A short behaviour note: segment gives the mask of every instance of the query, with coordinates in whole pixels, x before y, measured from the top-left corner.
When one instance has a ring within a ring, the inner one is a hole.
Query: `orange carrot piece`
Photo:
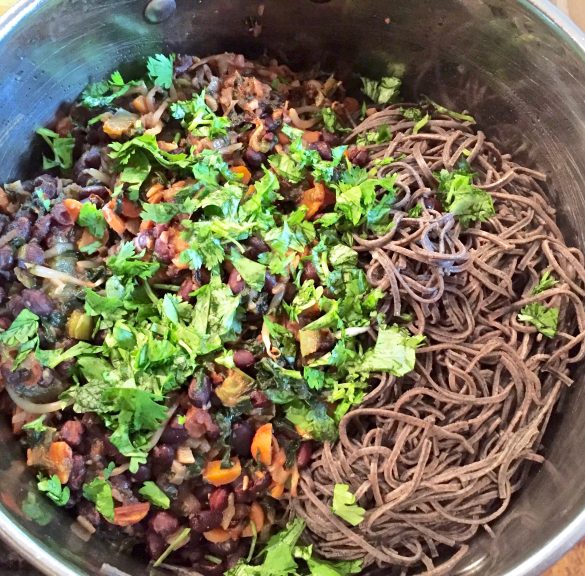
[[[78,249],[80,249],[91,244],[97,240],[97,238],[92,235],[86,228],[84,228],[80,237],[78,241],[77,240],[77,245]]]
[[[203,472],[203,478],[209,483],[215,486],[220,486],[231,483],[241,475],[241,467],[239,459],[237,457],[232,459],[232,468],[221,468],[222,463],[220,460],[216,460],[208,462]]]
[[[102,208],[102,212],[106,221],[111,228],[120,235],[124,233],[126,228],[124,220],[120,216],[116,214],[111,206],[112,202],[110,202]]]
[[[257,502],[253,502],[251,505],[249,517],[250,523],[243,529],[242,534],[243,537],[252,537],[254,533],[251,524],[253,523],[255,527],[255,532],[258,533],[261,531],[264,526],[265,520],[265,516],[264,511],[261,505]]]
[[[310,219],[326,207],[335,203],[335,195],[331,192],[320,182],[316,182],[314,188],[303,191],[301,199],[301,204],[307,207],[306,219]]]
[[[307,130],[303,132],[302,138],[303,142],[309,144],[317,142],[321,136],[321,132],[317,131],[311,131]]]
[[[241,175],[241,182],[246,185],[248,185],[251,179],[251,174],[248,168],[247,167],[242,165],[243,166],[236,166],[232,168],[230,170],[236,174]]]
[[[144,95],[139,95],[130,103],[136,111],[142,115],[149,113],[149,109],[147,100]]]
[[[66,484],[69,478],[72,466],[72,457],[73,455],[71,447],[66,442],[60,441],[58,442],[52,442],[47,453],[47,466],[50,472],[57,475],[61,483],[62,484]]]
[[[279,499],[283,496],[285,487],[284,488],[284,484],[273,484],[273,485],[270,489],[270,494],[273,498],[278,499]]]
[[[140,231],[147,231],[153,228],[154,228],[155,224],[154,221],[148,220],[143,220],[140,225]]]
[[[160,193],[162,198],[162,193],[164,190],[164,186],[160,183],[155,183],[147,190],[146,195],[147,200],[152,203],[156,203],[155,202],[151,202],[151,198],[158,195]]]
[[[207,541],[214,543],[220,543],[228,541],[226,540],[234,539],[231,532],[222,528],[217,528],[203,533],[203,535]]]
[[[252,441],[251,448],[252,457],[257,461],[267,466],[270,466],[272,462],[272,423],[267,423],[258,428]]]
[[[70,198],[68,198],[63,201],[63,203],[68,213],[75,223],[79,216],[82,204],[77,200]]]
[[[181,190],[186,187],[186,182],[183,180],[176,182],[162,192],[164,200],[168,202],[172,200],[177,194]]]
[[[141,212],[140,206],[136,203],[124,197],[121,202],[121,211],[122,215],[128,218],[138,218]]]
[[[124,527],[136,524],[145,518],[150,510],[150,503],[136,503],[114,508],[114,519],[112,523],[115,525]]]

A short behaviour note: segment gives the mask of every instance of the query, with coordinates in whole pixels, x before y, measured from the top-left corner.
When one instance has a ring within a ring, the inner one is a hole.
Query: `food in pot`
[[[148,59],[146,77],[129,81],[116,71],[108,80],[88,86],[76,104],[39,133],[46,143],[42,174],[33,180],[6,184],[0,191],[0,275],[3,408],[26,447],[26,463],[38,473],[37,486],[22,505],[25,514],[47,524],[38,492],[76,516],[75,533],[84,539],[105,537],[148,557],[155,567],[236,576],[288,574],[352,574],[374,567],[399,567],[403,574],[447,574],[466,551],[468,541],[505,511],[535,462],[542,462],[541,439],[556,402],[571,381],[570,368],[583,357],[585,275],[583,253],[567,246],[556,224],[543,174],[515,163],[474,128],[474,118],[434,103],[398,104],[400,78],[363,79],[363,99],[357,100],[333,75],[296,73],[272,60],[252,62],[237,54],[202,57],[157,55]]]

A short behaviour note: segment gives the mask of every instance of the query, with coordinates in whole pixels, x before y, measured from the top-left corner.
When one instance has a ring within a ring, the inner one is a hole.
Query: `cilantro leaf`
[[[311,576],[347,576],[360,573],[362,568],[362,560],[331,562],[310,555],[306,560]]]
[[[23,430],[29,430],[38,433],[43,433],[46,431],[52,430],[52,428],[45,425],[44,421],[46,417],[46,414],[42,414],[37,418],[23,425]]]
[[[243,280],[254,290],[261,291],[265,282],[266,270],[266,266],[245,257],[235,250],[232,250],[230,257],[231,262],[238,272]]]
[[[337,439],[338,431],[336,423],[328,414],[327,407],[324,403],[316,401],[310,406],[299,401],[291,403],[286,409],[286,418],[296,426],[298,432],[302,435],[307,434],[312,438],[321,441],[334,441]]]
[[[30,490],[22,503],[22,512],[26,517],[41,526],[46,526],[53,520],[53,507],[44,499],[40,498],[36,491]]]
[[[555,286],[559,282],[551,275],[550,271],[545,271],[542,275],[537,285],[532,289],[531,294],[535,295],[545,291]]]
[[[364,77],[360,77],[363,85],[362,89],[363,93],[376,103],[381,104],[387,104],[394,100],[398,97],[402,82],[400,78],[393,76],[382,77],[380,80],[375,80]]]
[[[114,100],[124,95],[133,87],[143,85],[143,81],[135,81],[125,82],[120,72],[116,71],[112,73],[109,81],[105,81],[89,84],[81,94],[81,104],[88,108],[103,107],[109,106]]]
[[[450,110],[443,106],[426,97],[426,100],[434,107],[437,112],[447,115],[455,119],[460,121],[474,123],[476,122],[474,117],[470,115],[462,113],[457,112]]]
[[[146,481],[143,485],[139,490],[139,494],[143,496],[147,500],[156,506],[163,509],[168,509],[170,506],[170,500],[168,496],[157,486],[157,484],[151,481]]]
[[[108,481],[96,477],[89,483],[83,484],[83,496],[88,500],[94,503],[97,511],[109,521],[113,521],[114,517],[114,504],[111,485]]]
[[[227,117],[216,115],[207,104],[205,98],[205,91],[202,91],[190,100],[176,102],[171,105],[171,114],[176,120],[181,120],[182,126],[186,128],[191,134],[201,137],[214,138],[225,135],[230,125],[230,121]]]
[[[87,342],[81,341],[67,349],[60,348],[56,348],[52,350],[45,350],[37,349],[35,353],[36,358],[40,361],[42,365],[52,369],[53,368],[66,361],[77,357],[81,355],[94,354],[101,352],[101,347],[90,344]]]
[[[39,317],[25,307],[13,321],[9,328],[0,333],[0,342],[12,347],[27,343],[33,337],[38,333],[39,325]]]
[[[416,122],[413,128],[413,134],[418,134],[422,128],[427,125],[430,119],[430,116],[427,112],[427,114]]]
[[[386,328],[380,328],[378,332],[376,343],[374,348],[366,352],[363,361],[360,365],[361,370],[365,372],[381,372],[386,371],[398,376],[403,376],[414,369],[416,359],[415,356],[416,348],[424,342],[425,338],[423,335],[418,335],[412,336],[407,330],[396,325]]]
[[[156,273],[160,266],[159,262],[149,262],[141,260],[145,254],[144,250],[137,254],[133,242],[123,242],[120,246],[118,253],[108,258],[107,264],[114,274],[129,278],[137,277],[143,279],[147,279],[151,277]]]
[[[73,150],[75,145],[75,141],[73,137],[61,137],[53,131],[47,128],[39,128],[36,132],[40,135],[53,152],[53,160],[43,155],[43,169],[46,170],[57,167],[65,170],[70,169],[73,165]]]
[[[360,524],[364,518],[366,511],[365,509],[356,504],[356,499],[349,489],[349,485],[345,484],[335,484],[333,496],[332,508],[332,512],[353,526],[356,526]]]
[[[65,506],[69,500],[70,496],[70,490],[68,486],[63,487],[57,475],[53,475],[49,478],[45,478],[41,475],[39,475],[39,481],[37,485],[39,490],[47,495],[53,502],[59,506]]]
[[[475,221],[486,221],[494,215],[495,211],[491,195],[472,184],[473,175],[465,167],[451,172],[443,168],[437,176],[439,184],[439,197],[446,210],[457,216],[462,225],[466,227]]]
[[[536,327],[538,331],[548,338],[553,338],[557,332],[559,309],[554,307],[548,307],[540,303],[536,302],[527,305],[522,308],[518,316],[519,321],[531,324]]]
[[[174,217],[181,213],[181,204],[162,202],[157,204],[153,204],[144,202],[142,205],[142,211],[139,217],[143,220],[149,220],[159,224],[170,222]]]
[[[155,85],[165,89],[170,89],[173,81],[173,73],[174,55],[166,56],[162,54],[156,54],[156,55],[148,58],[147,65],[148,75]]]
[[[81,226],[85,227],[95,238],[103,238],[106,230],[107,226],[104,216],[101,210],[98,210],[94,204],[88,202],[83,204],[82,204],[77,222]]]

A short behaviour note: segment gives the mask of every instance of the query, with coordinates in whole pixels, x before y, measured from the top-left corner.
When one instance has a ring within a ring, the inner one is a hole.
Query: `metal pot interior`
[[[358,73],[382,74],[390,63],[406,66],[406,97],[417,98],[424,94],[454,109],[470,109],[487,135],[530,166],[536,166],[550,174],[550,199],[556,206],[569,244],[585,248],[585,97],[585,37],[546,2],[539,0],[332,0],[284,2],[265,0],[263,17],[258,17],[258,0],[178,0],[176,12],[162,24],[150,24],[144,17],[144,0],[33,0],[22,2],[20,11],[0,24],[0,182],[32,174],[39,166],[39,153],[30,145],[34,128],[48,121],[62,103],[76,98],[87,82],[100,79],[118,67],[128,70],[147,55],[160,51],[178,51],[200,55],[223,51],[240,51],[251,57],[266,52],[298,68],[320,64],[356,86]],[[537,574],[585,534],[585,460],[582,456],[585,432],[580,420],[585,408],[584,367],[577,368],[575,385],[558,408],[545,442],[546,464],[534,468],[529,482],[506,515],[494,526],[495,540],[486,534],[478,538],[455,574]],[[132,559],[120,549],[120,542],[109,543],[95,538],[85,544],[70,531],[70,518],[60,510],[53,510],[54,520],[44,528],[22,516],[21,504],[32,484],[33,475],[24,468],[22,448],[12,440],[8,422],[0,422],[0,535],[14,544],[31,562],[50,575],[98,574],[103,561],[130,574],[144,574],[144,564]],[[250,32],[250,18],[259,20],[263,31],[257,38]]]

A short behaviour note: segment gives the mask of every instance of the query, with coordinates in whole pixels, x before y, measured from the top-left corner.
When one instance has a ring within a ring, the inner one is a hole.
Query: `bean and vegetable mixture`
[[[540,436],[562,384],[568,384],[569,350],[582,357],[583,307],[574,297],[585,292],[582,254],[565,246],[538,186],[539,173],[518,167],[470,128],[475,120],[434,103],[397,105],[400,78],[363,79],[364,103],[350,96],[335,77],[317,72],[298,74],[272,60],[252,62],[232,53],[201,58],[158,54],[148,59],[145,77],[129,81],[115,71],[108,80],[89,85],[78,100],[48,128],[38,129],[44,151],[42,176],[0,187],[0,301],[2,406],[26,447],[27,464],[38,472],[38,484],[23,503],[24,514],[46,525],[45,497],[75,514],[74,533],[84,539],[106,537],[150,558],[153,569],[192,574],[345,576],[370,566],[400,566],[403,574],[426,569],[445,574],[453,564],[436,559],[465,553],[464,542],[504,510],[539,447]]]

